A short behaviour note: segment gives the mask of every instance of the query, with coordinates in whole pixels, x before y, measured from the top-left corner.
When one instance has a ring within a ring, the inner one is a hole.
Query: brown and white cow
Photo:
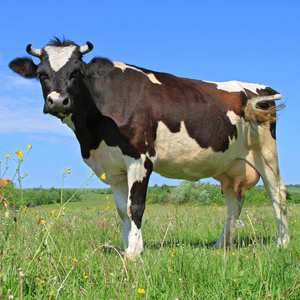
[[[123,240],[127,257],[135,257],[143,251],[141,227],[149,178],[153,171],[167,177],[196,181],[202,178],[212,177],[219,181],[227,202],[228,216],[224,229],[214,247],[220,247],[228,243],[233,232],[232,224],[239,217],[245,196],[245,191],[255,185],[261,176],[268,192],[275,211],[279,227],[278,244],[283,245],[289,241],[286,212],[286,189],[279,174],[275,135],[276,106],[274,101],[281,99],[281,95],[272,89],[263,85],[233,81],[219,83],[179,78],[169,74],[155,72],[123,63],[118,63],[102,58],[94,58],[89,64],[83,61],[82,56],[93,49],[92,43],[80,47],[72,42],[55,39],[42,49],[32,49],[30,43],[26,49],[28,53],[39,58],[40,62],[37,66],[30,58],[17,58],[10,63],[10,68],[25,78],[39,78],[45,99],[44,112],[54,115],[73,130],[80,144],[83,159],[104,182],[111,185],[123,227]]]
[[[5,185],[9,184],[12,181],[9,179],[0,179],[0,200],[2,204],[3,204],[5,208],[9,208],[9,203],[8,201],[3,194],[3,191],[5,187]]]

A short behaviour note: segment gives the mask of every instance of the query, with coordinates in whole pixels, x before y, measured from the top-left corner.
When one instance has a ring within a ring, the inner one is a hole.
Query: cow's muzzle
[[[45,103],[44,109],[44,113],[49,113],[57,116],[60,115],[67,114],[72,112],[71,109],[72,107],[70,98],[66,95],[62,95],[58,93],[54,92],[51,92],[47,97]]]

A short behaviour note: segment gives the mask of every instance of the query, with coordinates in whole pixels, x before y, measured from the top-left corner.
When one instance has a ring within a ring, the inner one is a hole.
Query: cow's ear
[[[85,65],[84,70],[84,75],[88,77],[98,78],[99,77],[103,76],[112,70],[114,67],[113,63],[109,60],[104,58],[94,58],[91,62]]]
[[[9,66],[13,71],[26,78],[37,78],[37,65],[35,65],[31,58],[18,58],[10,62]]]

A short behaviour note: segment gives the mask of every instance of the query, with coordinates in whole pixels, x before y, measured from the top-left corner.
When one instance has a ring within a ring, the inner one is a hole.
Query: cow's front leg
[[[135,206],[137,212],[132,214],[131,210],[133,206],[131,200],[129,200],[129,195],[128,191],[129,189],[127,180],[125,180],[116,184],[112,185],[112,188],[118,213],[122,221],[123,234],[122,241],[123,246],[125,250],[125,256],[133,260],[135,257],[140,255],[143,250],[143,243],[140,223],[143,216],[137,217],[137,213],[142,215],[145,205],[141,205]]]
[[[149,179],[153,169],[153,165],[149,158],[145,157],[138,160],[129,163],[127,170],[128,180],[128,205],[127,209],[130,220],[130,228],[128,236],[128,246],[126,250],[126,257],[133,259],[137,256],[139,256],[143,250],[143,242],[141,229],[143,213],[144,213],[145,207],[146,196]]]
[[[152,162],[147,158],[136,160],[131,160],[127,162],[127,180],[123,181],[112,186],[113,191],[118,212],[122,220],[123,230],[123,245],[125,249],[125,256],[128,258],[133,259],[141,254],[143,250],[143,242],[141,229],[142,219],[145,207],[145,201],[149,178],[153,167]]]

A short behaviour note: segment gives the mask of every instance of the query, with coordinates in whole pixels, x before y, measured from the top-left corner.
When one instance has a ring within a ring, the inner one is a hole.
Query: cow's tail
[[[277,119],[276,112],[284,108],[286,104],[283,104],[276,106],[274,101],[279,100],[283,97],[279,94],[273,94],[275,95],[261,96],[249,99],[247,103],[244,108],[244,116],[246,121],[251,122],[252,122],[259,125],[260,124],[267,122],[275,122]]]

